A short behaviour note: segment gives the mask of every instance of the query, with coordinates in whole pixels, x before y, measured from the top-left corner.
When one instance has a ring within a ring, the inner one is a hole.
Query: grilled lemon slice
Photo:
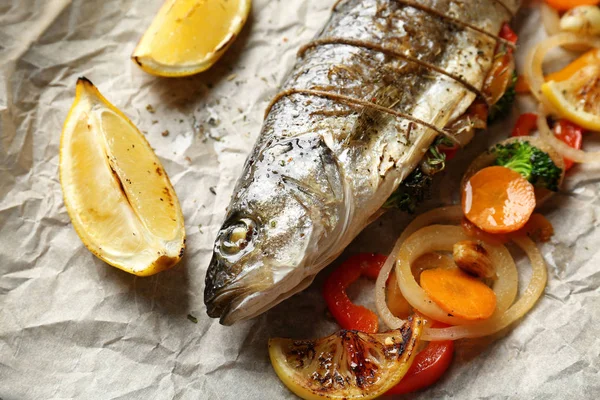
[[[596,131],[600,131],[600,65],[591,65],[581,69],[568,79],[560,82],[553,81],[549,81],[543,84],[541,88],[542,92],[550,102],[562,116],[586,129]]]
[[[283,383],[300,398],[313,400],[330,399],[372,399],[383,394],[398,383],[406,373],[414,358],[421,333],[423,320],[416,315],[400,329],[380,334],[368,334],[355,331],[342,331],[327,337],[315,340],[298,340],[277,338],[269,340],[269,354],[274,370]]]
[[[87,248],[99,258],[116,267],[133,274],[141,276],[151,275],[174,265],[179,261],[184,251],[185,233],[182,212],[174,190],[161,164],[143,135],[124,115],[104,98],[89,80],[81,77],[77,82],[75,100],[65,122],[61,138],[59,172],[66,208],[76,231]]]
[[[132,58],[144,71],[154,75],[170,77],[186,76],[201,72],[212,66],[222,55],[232,43],[241,30],[248,17],[251,6],[251,0],[166,0],[131,56]]]

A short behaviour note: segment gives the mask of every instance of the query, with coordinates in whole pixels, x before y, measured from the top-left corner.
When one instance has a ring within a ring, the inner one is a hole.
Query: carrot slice
[[[519,77],[518,75],[517,81],[515,85],[515,92],[518,94],[526,94],[530,93],[531,90],[529,85],[527,81],[525,80],[524,76],[520,75]]]
[[[494,292],[482,282],[457,268],[448,270],[448,269],[435,268],[421,272],[421,286],[431,299],[445,311],[452,315],[468,320],[480,320],[489,318],[494,312],[496,305],[496,296]]]
[[[595,49],[587,52],[578,58],[562,69],[556,72],[548,74],[545,78],[546,81],[554,81],[559,82],[564,81],[572,77],[576,73],[582,69],[590,65],[594,65],[600,63],[600,49]]]
[[[536,207],[534,187],[516,171],[500,166],[492,166],[483,169],[474,174],[464,186],[462,196],[462,207],[466,218],[482,230],[491,233],[508,233],[523,228]]]
[[[543,215],[538,213],[534,213],[530,218],[526,225],[521,229],[512,235],[524,235],[528,236],[535,241],[548,242],[554,233],[554,229],[552,224]]]
[[[461,221],[461,226],[463,230],[466,235],[477,240],[483,241],[494,246],[501,245],[505,244],[510,241],[510,236],[503,234],[491,234],[482,230],[476,226],[470,221],[464,217]]]
[[[546,3],[556,10],[561,11],[566,11],[575,7],[585,5],[598,5],[600,2],[599,0],[546,0]]]

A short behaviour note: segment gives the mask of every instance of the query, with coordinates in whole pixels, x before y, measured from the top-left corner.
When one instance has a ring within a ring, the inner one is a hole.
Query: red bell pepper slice
[[[420,390],[437,382],[449,367],[453,358],[454,348],[454,341],[439,341],[435,342],[430,342],[422,351],[417,354],[413,363],[405,375],[400,382],[385,394],[389,395],[404,394]],[[432,325],[438,328],[447,327],[448,325],[437,322]]]
[[[437,149],[441,152],[445,154],[446,161],[452,160],[456,155],[458,151],[458,146],[450,147],[441,147],[441,146]]]
[[[378,317],[374,312],[362,306],[354,304],[347,295],[346,290],[349,286],[362,276],[375,280],[387,258],[383,255],[370,253],[363,253],[351,257],[335,270],[331,274],[326,281],[323,290],[323,294],[329,310],[332,315],[338,323],[343,329],[360,331],[368,333],[378,333]]]
[[[516,44],[518,39],[518,35],[512,30],[508,24],[509,23],[504,23],[501,28],[499,35],[500,38],[504,39],[513,44]],[[514,51],[513,47],[506,46],[506,52],[508,55],[512,55]],[[499,47],[500,43],[498,43]]]
[[[573,148],[577,149],[581,149],[582,141],[582,136],[584,132],[583,128],[565,119],[560,119],[554,126],[554,132],[557,138]],[[529,136],[533,130],[537,129],[537,115],[532,113],[527,113],[520,115],[511,134],[511,137],[525,136]],[[573,166],[574,162],[566,158],[564,159],[565,167],[565,171],[568,171]]]
[[[533,113],[525,113],[520,115],[516,123],[512,132],[511,137],[528,136],[532,133],[531,132],[537,128],[537,115]]]
[[[507,23],[504,23],[501,28],[501,30],[499,36],[504,39],[514,44],[516,44],[518,39],[518,36],[511,28]]]
[[[329,275],[325,283],[323,293],[330,312],[343,329],[356,330],[368,333],[378,333],[378,319],[376,314],[367,308],[352,303],[346,293],[346,289],[362,276],[372,279],[376,279],[387,257],[383,255],[368,253],[363,253],[351,257]],[[444,373],[448,368],[451,362],[454,350],[454,341],[441,341],[439,342],[430,342],[421,352],[417,354],[413,363],[399,384],[388,391],[386,395],[401,394],[416,391],[435,383]],[[437,327],[442,327],[447,325],[435,322]]]
[[[560,119],[554,126],[554,132],[556,137],[571,147],[577,149],[581,149],[582,141],[583,128],[565,119]],[[574,163],[572,160],[566,158],[564,159],[565,165],[565,171],[568,171],[572,167]]]

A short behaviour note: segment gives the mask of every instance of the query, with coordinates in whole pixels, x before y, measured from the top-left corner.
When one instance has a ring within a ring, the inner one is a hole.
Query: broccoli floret
[[[401,184],[396,190],[388,199],[384,205],[384,208],[396,208],[409,213],[414,213],[419,203],[423,201],[428,194],[432,177],[422,172],[421,167],[417,167]]]
[[[507,115],[510,111],[514,102],[516,95],[515,89],[517,80],[517,75],[514,71],[512,78],[503,96],[498,100],[496,104],[492,105],[489,110],[488,119],[488,123],[491,123]]]
[[[493,150],[496,156],[496,165],[503,166],[513,170],[519,173],[526,179],[536,187],[548,189],[554,191],[558,191],[558,184],[562,173],[561,169],[557,167],[549,155],[526,141],[519,141],[503,145],[496,145]]]

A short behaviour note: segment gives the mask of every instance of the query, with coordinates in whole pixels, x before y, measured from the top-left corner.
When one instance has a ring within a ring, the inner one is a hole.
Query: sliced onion
[[[549,36],[557,34],[560,32],[560,17],[558,11],[550,6],[543,1],[540,8],[541,18],[546,32]]]
[[[532,94],[543,104],[549,109],[554,110],[541,91],[541,87],[545,81],[543,70],[543,61],[548,51],[555,47],[567,44],[584,44],[593,47],[600,48],[600,38],[589,36],[584,36],[571,33],[560,33],[544,40],[531,49],[526,58],[524,74],[525,78],[531,89]]]
[[[507,327],[525,315],[535,304],[543,292],[547,281],[547,272],[545,263],[538,249],[533,241],[525,236],[513,239],[518,246],[525,251],[530,260],[533,272],[531,279],[524,293],[516,303],[500,315],[492,317],[488,320],[469,325],[457,326],[446,328],[428,328],[423,332],[422,339],[431,341],[452,340],[456,340],[464,338],[474,338],[493,334]]]
[[[600,163],[600,151],[594,152],[588,152],[578,149],[573,148],[568,145],[557,138],[549,127],[546,119],[548,114],[544,106],[540,104],[537,123],[541,138],[548,143],[559,153],[564,157],[579,163]]]
[[[439,321],[454,325],[462,325],[473,324],[474,322],[453,316],[446,312],[432,300],[416,281],[412,273],[411,264],[421,255],[435,251],[452,251],[453,246],[456,242],[471,239],[459,226],[441,225],[432,225],[423,228],[412,234],[404,241],[398,254],[395,270],[399,286],[405,299],[416,309],[423,314]],[[497,301],[497,306],[494,314],[499,314],[506,310],[513,302],[517,292],[518,278],[516,267],[509,253],[504,246],[491,246],[483,244],[492,262],[497,269],[498,277],[493,286]]]
[[[428,211],[416,217],[406,228],[402,233],[388,257],[381,270],[376,282],[375,289],[376,307],[380,317],[387,326],[391,329],[396,329],[403,325],[404,321],[392,314],[387,305],[385,287],[391,271],[394,266],[402,244],[411,234],[425,226],[435,223],[440,223],[444,222],[451,223],[458,223],[461,219],[463,215],[460,206],[450,206],[448,207],[443,207]]]

